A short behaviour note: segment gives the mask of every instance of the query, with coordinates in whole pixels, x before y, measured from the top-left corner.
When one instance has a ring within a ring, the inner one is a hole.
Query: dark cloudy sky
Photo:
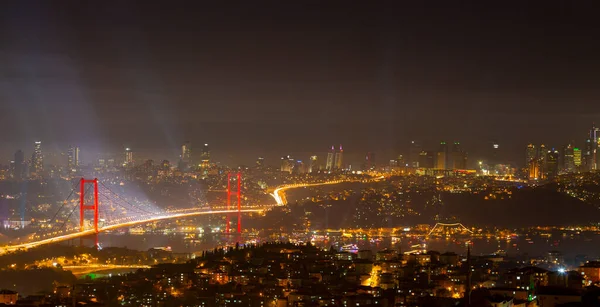
[[[404,149],[410,139],[420,139],[433,150],[438,140],[459,140],[475,159],[482,155],[494,139],[501,143],[507,158],[521,163],[525,144],[530,141],[562,146],[574,138],[580,145],[593,121],[600,122],[600,28],[594,1],[530,2],[520,1],[491,4],[448,1],[338,1],[279,1],[273,2],[233,1],[222,4],[209,4],[198,1],[2,1],[0,5],[0,143],[3,162],[18,147],[29,151],[34,139],[41,139],[49,150],[62,150],[69,144],[78,144],[89,152],[116,150],[124,145],[172,158],[181,142],[209,143],[218,159],[249,163],[258,155],[274,157],[291,152],[318,152],[341,142],[348,153],[380,152],[383,160]]]

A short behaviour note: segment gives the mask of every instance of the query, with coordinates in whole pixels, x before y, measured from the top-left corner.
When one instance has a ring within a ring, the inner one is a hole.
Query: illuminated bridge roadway
[[[125,227],[168,219],[189,217],[203,215],[237,213],[261,212],[265,209],[244,209],[240,210],[219,210],[197,211],[178,213],[167,213],[163,215],[149,217],[136,220],[125,221],[97,228],[99,232],[103,232]],[[10,252],[37,247],[43,245],[61,242],[96,234],[94,229],[91,229],[82,231],[61,235],[45,239],[30,242],[21,244],[0,247],[0,255]]]

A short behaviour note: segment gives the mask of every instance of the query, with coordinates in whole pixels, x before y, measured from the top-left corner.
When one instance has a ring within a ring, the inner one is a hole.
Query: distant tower
[[[123,166],[128,167],[132,167],[134,164],[133,152],[132,152],[131,148],[127,147],[126,149],[125,147],[124,157],[124,161]]]
[[[181,158],[182,162],[187,163],[187,164],[191,163],[191,144],[188,140],[188,142],[185,142],[181,147]]]
[[[204,144],[201,151],[201,166],[204,168],[208,168],[210,165],[210,152],[208,144]]]
[[[312,173],[313,171],[317,171],[318,169],[318,159],[316,155],[314,155],[310,157],[309,162],[308,169],[308,173]]]
[[[67,153],[67,167],[69,171],[74,169],[78,167],[79,165],[79,147],[76,147],[70,146]]]
[[[33,152],[31,161],[32,167],[34,172],[39,175],[43,170],[43,156],[41,146],[41,141],[36,141],[34,144],[34,152]]]
[[[450,165],[449,165],[451,169],[466,169],[467,167],[467,157],[466,152],[463,151],[461,147],[459,142],[454,142],[450,159]]]
[[[264,167],[264,157],[258,157],[256,163],[256,167],[260,169],[260,168]]]
[[[582,152],[580,148],[575,147],[574,149],[573,147],[573,153],[575,169],[577,171],[581,171],[582,161]]]
[[[329,151],[327,155],[326,166],[326,170],[330,171],[333,169],[334,165],[334,160],[335,150],[333,145],[330,152]]]
[[[591,140],[590,144],[591,158],[591,169],[595,170],[599,168],[600,158],[600,151],[598,150],[600,142],[600,128],[595,127],[594,123],[590,131],[590,135],[589,139]]]
[[[565,146],[562,153],[562,165],[560,169],[565,172],[569,173],[574,172],[576,168],[575,165],[575,155],[574,157],[575,151],[573,145],[569,144],[570,145]]]
[[[340,170],[344,169],[343,168],[343,149],[341,143],[340,146],[340,150],[335,155],[335,169]]]
[[[441,143],[440,141],[440,148],[437,154],[436,164],[435,168],[440,169],[446,169],[450,166],[448,162],[449,160],[448,144],[444,141],[443,140]]]
[[[408,166],[411,167],[419,167],[419,159],[421,151],[421,146],[419,142],[413,140],[410,144],[409,149],[409,161]]]
[[[536,159],[537,155],[535,145],[534,145],[530,143],[530,144],[527,145],[526,152],[526,164],[524,164],[528,167],[531,163],[532,161]]]

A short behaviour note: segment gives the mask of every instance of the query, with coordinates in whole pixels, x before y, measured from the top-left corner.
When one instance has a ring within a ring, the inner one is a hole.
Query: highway
[[[275,200],[279,206],[283,206],[287,204],[287,200],[286,200],[284,192],[289,189],[317,186],[337,184],[343,183],[358,182],[369,182],[378,181],[383,179],[386,177],[382,176],[371,179],[365,180],[340,180],[330,181],[318,183],[307,183],[293,184],[281,186],[275,189],[271,195]]]
[[[139,220],[129,221],[106,226],[98,228],[99,232],[107,231],[125,227],[168,219],[189,217],[201,215],[216,214],[237,213],[237,210],[218,210],[214,211],[201,211],[169,214],[148,218],[143,218]],[[15,245],[3,247],[0,247],[0,255],[10,252],[12,252],[23,249],[28,249],[48,244],[56,243],[86,236],[95,234],[95,230],[91,229],[81,232],[77,232],[58,236],[46,239]],[[261,212],[265,209],[243,209],[239,211],[243,213],[256,212]]]

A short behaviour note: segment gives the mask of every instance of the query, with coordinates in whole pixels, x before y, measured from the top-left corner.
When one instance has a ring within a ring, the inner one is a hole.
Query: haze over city
[[[472,3],[380,1],[229,2],[179,1],[31,1],[0,1],[0,306],[259,307],[339,306],[526,307],[600,306],[600,116],[595,105],[600,99],[600,27],[593,1]]]

